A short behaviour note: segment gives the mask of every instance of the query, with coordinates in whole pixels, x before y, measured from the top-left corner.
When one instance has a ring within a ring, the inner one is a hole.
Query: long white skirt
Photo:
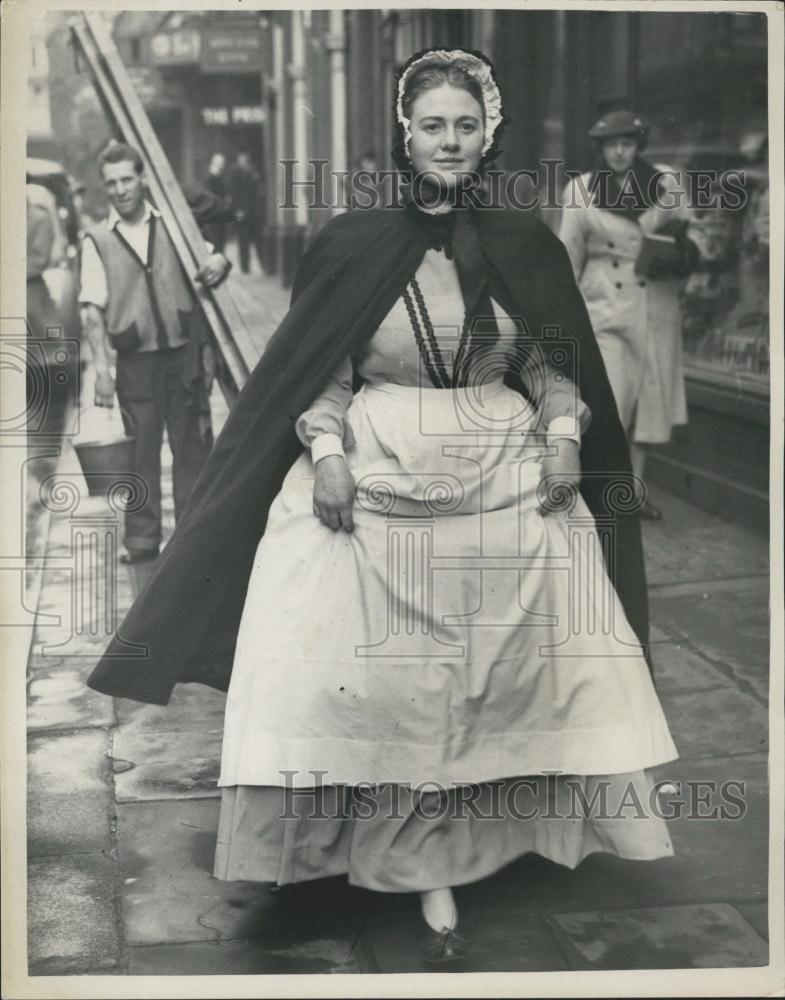
[[[307,452],[295,463],[272,507],[248,588],[227,704],[220,785],[301,787],[388,783],[449,788],[513,776],[549,773],[600,775],[636,772],[678,756],[640,647],[606,575],[594,521],[580,497],[572,511],[541,516],[537,509],[543,447],[529,432],[534,414],[522,397],[499,381],[456,392],[385,384],[363,386],[347,414],[356,442],[346,455],[357,484],[354,533],[334,532],[313,516],[313,467]]]

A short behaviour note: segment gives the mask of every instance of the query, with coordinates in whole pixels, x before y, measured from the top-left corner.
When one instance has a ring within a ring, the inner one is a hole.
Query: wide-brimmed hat
[[[645,142],[649,132],[650,126],[639,114],[627,109],[621,109],[606,112],[593,124],[588,134],[591,139],[597,141],[623,136],[631,136],[637,139],[640,143]]]

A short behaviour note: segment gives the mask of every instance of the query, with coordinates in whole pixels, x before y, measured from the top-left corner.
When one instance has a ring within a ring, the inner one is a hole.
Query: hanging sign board
[[[201,39],[200,32],[195,29],[181,29],[175,31],[158,33],[151,38],[150,49],[152,60],[155,64],[163,66],[193,64],[199,61],[201,46]]]
[[[205,28],[202,34],[201,56],[200,65],[202,72],[209,73],[240,72],[260,72],[263,65],[263,57],[262,34],[260,30],[245,31]]]
[[[207,126],[252,125],[263,124],[265,120],[265,110],[261,106],[253,105],[246,106],[222,107],[203,107],[201,111],[203,124]]]

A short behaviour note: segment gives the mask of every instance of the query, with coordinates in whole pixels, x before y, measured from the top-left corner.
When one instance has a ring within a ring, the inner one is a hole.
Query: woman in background
[[[697,265],[698,249],[686,236],[689,215],[682,189],[666,167],[653,165],[642,157],[650,127],[639,115],[624,109],[607,112],[588,132],[596,149],[598,165],[595,170],[570,180],[563,193],[560,238],[566,247],[603,357],[621,420],[629,438],[633,471],[643,488],[648,445],[669,442],[673,426],[687,423],[681,335],[680,282]],[[645,234],[675,237],[675,253],[672,263],[651,262],[642,274],[636,266]],[[659,519],[662,513],[646,498],[639,512],[646,519]]]

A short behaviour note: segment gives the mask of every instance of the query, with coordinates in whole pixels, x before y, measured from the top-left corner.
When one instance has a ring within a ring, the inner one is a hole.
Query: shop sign
[[[263,107],[254,105],[247,106],[221,107],[201,108],[203,124],[207,126],[252,125],[262,124],[265,120],[265,112]]]
[[[203,72],[257,72],[262,69],[263,61],[262,35],[260,30],[243,31],[235,30],[205,29],[202,36],[201,68]]]
[[[182,29],[175,31],[155,34],[151,39],[150,46],[152,61],[158,65],[177,65],[198,63],[201,49],[201,39],[199,31],[195,29]]]

